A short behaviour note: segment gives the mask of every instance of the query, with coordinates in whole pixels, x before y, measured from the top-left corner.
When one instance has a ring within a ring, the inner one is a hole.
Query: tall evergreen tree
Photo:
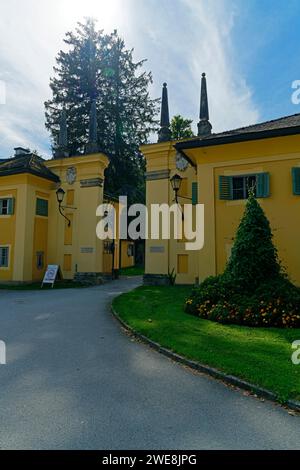
[[[45,103],[46,113],[46,126],[51,132],[53,143],[57,141],[59,117],[62,107],[66,110],[68,126],[68,145],[71,156],[82,153],[88,140],[89,117],[92,100],[96,100],[97,108],[98,133],[97,137],[99,149],[110,156],[111,163],[106,173],[105,191],[116,195],[121,194],[128,195],[130,201],[141,201],[144,196],[144,162],[139,150],[140,145],[147,142],[151,132],[155,130],[157,123],[158,101],[150,98],[148,89],[152,81],[152,74],[142,70],[146,60],[134,62],[133,51],[126,49],[124,42],[115,31],[110,35],[96,29],[95,20],[89,19],[84,23],[79,23],[75,32],[68,32],[64,41],[68,47],[67,51],[60,51],[56,59],[55,76],[49,81],[53,97]]]

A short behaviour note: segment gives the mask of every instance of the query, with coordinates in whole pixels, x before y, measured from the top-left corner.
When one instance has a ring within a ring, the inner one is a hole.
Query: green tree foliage
[[[158,101],[150,98],[148,89],[152,81],[152,75],[144,70],[145,59],[135,63],[132,50],[126,49],[124,42],[115,31],[110,35],[96,29],[95,20],[89,19],[84,23],[79,23],[75,31],[67,33],[64,41],[67,46],[67,51],[60,51],[56,59],[55,73],[50,82],[53,97],[45,103],[46,115],[46,127],[50,131],[54,144],[57,139],[59,118],[62,107],[66,109],[68,128],[68,145],[71,155],[82,154],[88,139],[89,117],[91,100],[96,99],[98,120],[98,148],[110,157],[111,163],[107,170],[105,191],[115,195],[121,194],[128,195],[131,201],[141,201],[144,196],[144,162],[138,147],[147,142],[150,134],[157,126]]]
[[[269,222],[257,200],[251,190],[243,217],[238,228],[230,259],[227,265],[224,275],[229,277],[243,289],[249,290],[254,290],[263,282],[267,279],[271,280],[279,276],[281,269],[278,259],[278,254],[272,240],[273,236],[271,230]]]
[[[171,138],[175,140],[179,140],[185,138],[193,137],[193,132],[191,128],[191,125],[193,121],[188,119],[183,118],[181,115],[176,115],[172,118],[171,123]]]

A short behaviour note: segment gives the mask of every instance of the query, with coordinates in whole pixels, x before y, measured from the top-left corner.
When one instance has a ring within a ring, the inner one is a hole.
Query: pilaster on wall
[[[183,178],[182,183],[181,191],[178,196],[183,211],[183,204],[190,204],[192,197],[192,183],[195,182],[196,175],[195,168],[189,167],[184,170],[179,170],[176,165],[174,142],[166,142],[147,146],[141,149],[145,156],[147,162],[146,185],[146,196],[149,221],[149,227],[151,227],[151,206],[154,204],[167,204],[171,206],[175,203],[173,190],[169,179],[177,172]],[[183,235],[181,239],[175,239],[174,235],[174,231],[171,223],[171,237],[167,240],[160,239],[156,240],[152,238],[146,241],[146,262],[145,271],[146,275],[144,281],[148,283],[152,282],[157,284],[168,281],[168,274],[173,271],[176,276],[176,282],[183,284],[193,284],[199,278],[198,269],[198,262],[199,252],[187,251],[185,247],[186,240]],[[166,279],[160,276],[165,275]],[[170,218],[172,223],[173,217]]]
[[[213,165],[207,164],[198,168],[198,175],[197,175],[199,191],[199,203],[204,205],[204,247],[199,253],[199,280],[202,281],[207,277],[216,274],[216,249],[215,251],[216,244],[215,221],[215,206],[214,183],[214,170]]]
[[[24,274],[25,276],[24,261],[26,244],[25,235],[26,234],[27,212],[28,185],[25,183],[18,186],[17,196],[16,211],[15,241],[14,253],[14,257],[13,276],[12,280],[18,282],[25,281]],[[32,244],[33,243],[29,243],[29,249]],[[29,232],[27,232],[27,237],[29,236]]]
[[[169,266],[169,240],[164,240],[160,239],[158,240],[150,239],[151,234],[149,233],[149,238],[146,242],[146,248],[145,259],[146,261],[145,272],[149,274],[168,274]],[[164,178],[147,180],[147,195],[146,202],[149,213],[148,212],[149,231],[151,227],[151,208],[152,204],[159,204],[166,203],[169,199],[169,181],[168,170]]]
[[[171,163],[171,156],[174,151],[172,142],[163,142],[161,143],[144,146],[141,149],[146,159],[147,164],[146,181],[146,203],[149,213],[148,212],[149,231],[151,227],[151,204],[159,204],[168,203],[170,196],[170,183],[169,183]],[[151,274],[168,275],[169,267],[169,240],[154,240],[149,238],[146,242],[145,247],[145,270],[146,274]]]

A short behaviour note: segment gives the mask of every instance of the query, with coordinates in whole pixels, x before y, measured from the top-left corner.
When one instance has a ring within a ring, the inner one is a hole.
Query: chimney
[[[21,147],[18,147],[14,148],[15,153],[14,155],[15,157],[27,155],[31,154],[31,153],[30,149],[26,148],[28,149]]]

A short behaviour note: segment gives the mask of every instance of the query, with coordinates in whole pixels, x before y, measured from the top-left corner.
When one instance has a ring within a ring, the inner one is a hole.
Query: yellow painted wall
[[[0,216],[0,245],[2,240],[4,245],[9,238],[11,246],[10,266],[8,270],[4,269],[0,269],[0,281],[28,282],[33,280],[37,275],[33,268],[33,257],[36,250],[36,245],[41,246],[41,239],[45,231],[43,224],[35,223],[36,200],[37,196],[49,196],[53,183],[42,178],[27,174],[5,176],[0,178],[0,192],[3,196],[11,194],[15,197],[15,208],[13,216]]]
[[[189,255],[185,254],[181,254],[177,255],[177,273],[180,274],[187,274],[189,271]]]
[[[103,254],[103,264],[102,273],[110,275],[112,272],[113,267],[112,265],[113,259],[112,254],[105,251]]]
[[[7,281],[12,278],[14,261],[15,243],[16,221],[17,199],[17,189],[12,189],[11,186],[7,186],[7,189],[0,190],[0,198],[14,198],[15,202],[14,215],[0,215],[0,247],[5,246],[9,247],[9,266],[0,268],[0,281]]]
[[[64,245],[72,245],[73,241],[73,230],[74,214],[70,213],[67,212],[66,215],[68,218],[70,222],[70,226],[67,220],[65,220],[64,242]]]
[[[216,168],[215,173],[215,186],[218,187],[218,179],[219,175],[232,175],[262,172],[270,172],[270,189],[271,193],[270,197],[259,199],[259,202],[266,214],[270,222],[274,236],[274,242],[278,250],[280,259],[287,270],[292,280],[300,285],[300,249],[299,245],[300,235],[300,197],[293,195],[291,170],[293,167],[300,166],[300,154],[298,159],[287,159],[283,161],[261,161],[257,163],[242,165],[235,165],[229,168],[225,167]],[[222,272],[226,263],[227,257],[226,248],[229,255],[234,236],[245,208],[245,201],[220,201],[216,190],[215,200],[216,204],[216,230],[217,236],[216,241],[217,273]]]
[[[96,236],[96,226],[99,220],[96,216],[96,209],[103,200],[103,189],[99,184],[97,179],[104,180],[104,171],[108,164],[108,158],[102,154],[95,154],[59,160],[50,160],[46,162],[50,169],[60,177],[62,187],[66,192],[64,205],[75,206],[65,211],[72,220],[71,229],[65,228],[65,219],[59,214],[56,193],[57,185],[46,179],[28,174],[13,175],[0,178],[0,197],[11,195],[15,196],[15,212],[13,216],[6,216],[0,217],[0,244],[11,244],[9,269],[0,269],[0,281],[29,282],[33,280],[41,280],[45,271],[37,269],[36,256],[37,252],[45,252],[44,264],[59,264],[63,271],[63,276],[68,279],[72,279],[76,271],[102,273],[103,244]],[[36,216],[36,197],[48,199],[48,217]],[[66,182],[66,174],[67,168],[75,166],[77,173],[76,181],[72,186]],[[88,179],[90,187],[84,185]]]
[[[36,214],[36,204],[37,198],[39,198],[47,200],[49,205],[50,191],[44,192],[35,189],[35,193],[31,193],[34,199],[34,226],[33,239],[32,262],[32,281],[39,281],[43,279],[47,267],[48,253],[48,217],[42,216]],[[44,265],[42,270],[37,267],[37,252],[44,252]],[[49,189],[52,187],[51,183],[46,183]],[[27,214],[27,217],[31,219],[32,214]],[[38,185],[45,186],[41,181]],[[35,181],[31,180],[32,184]]]
[[[190,166],[186,171],[182,172],[176,169],[174,142],[165,142],[167,143],[154,144],[142,147],[142,151],[146,157],[147,167],[147,174],[167,170],[170,172],[162,178],[156,179],[148,179],[146,182],[146,204],[149,211],[148,218],[150,228],[151,224],[151,214],[150,210],[151,204],[160,204],[167,203],[171,205],[174,203],[174,193],[170,183],[170,179],[176,172],[184,179],[178,196],[192,198],[192,182],[197,181],[196,169]],[[194,284],[199,275],[198,255],[191,251],[187,252],[185,248],[185,240],[184,237],[180,240],[165,240],[161,239],[157,240],[150,239],[146,240],[145,257],[145,274],[162,274],[166,275],[174,269],[176,275],[176,282],[182,284]],[[188,255],[187,262],[189,267],[188,272],[179,272],[178,267],[178,255]],[[179,198],[179,202],[183,205],[191,201]]]
[[[174,267],[179,271],[186,269],[180,267],[186,262],[188,265],[188,274],[177,273],[176,283],[193,283],[198,276],[200,281],[211,275],[222,272],[231,249],[234,236],[245,206],[245,201],[220,201],[218,179],[220,175],[225,175],[266,172],[270,172],[271,197],[259,200],[269,219],[274,235],[274,240],[279,252],[279,256],[292,280],[300,285],[300,251],[299,247],[300,231],[299,211],[300,207],[300,196],[294,196],[292,192],[292,184],[291,167],[300,166],[300,136],[286,136],[249,142],[198,148],[186,150],[187,155],[197,168],[196,175],[193,167],[182,173],[175,169],[175,152],[173,148],[174,142],[147,145],[142,147],[147,163],[147,172],[169,170],[169,175],[164,179],[148,180],[146,184],[147,192],[146,198],[148,209],[152,203],[171,203],[173,198],[169,179],[175,172],[188,179],[181,190],[185,193],[191,186],[191,182],[197,180],[198,184],[198,202],[205,205],[205,244],[201,251],[187,253],[181,241],[150,240],[146,241],[146,274],[165,274]],[[163,251],[159,253],[151,251],[151,247],[160,247]],[[182,258],[182,254],[188,254],[188,259]]]
[[[72,270],[72,255],[70,254],[65,254],[64,257],[62,270],[63,268],[64,272],[71,272]]]
[[[33,242],[34,246],[33,250],[32,271],[32,281],[38,281],[43,279],[47,265],[47,253],[48,231],[48,218],[46,217],[36,216],[34,226],[34,235]],[[38,269],[37,264],[37,252],[44,252],[44,265],[43,269]]]
[[[54,183],[45,179],[31,175],[26,175],[26,185],[25,189],[26,193],[25,206],[24,232],[23,259],[23,279],[15,279],[18,281],[20,280],[28,282],[35,280],[41,280],[45,270],[36,270],[36,251],[45,251],[45,263],[47,263],[48,230],[48,217],[36,216],[36,206],[37,198],[43,198],[49,200],[51,192],[53,191]]]
[[[99,273],[103,272],[103,242],[96,237],[96,226],[100,219],[96,215],[96,209],[103,201],[103,187],[96,185],[89,187],[83,186],[82,181],[100,179],[104,180],[104,171],[108,164],[108,158],[103,154],[94,154],[47,161],[47,166],[61,179],[61,186],[66,193],[63,205],[75,207],[65,209],[65,214],[72,219],[70,230],[66,226],[65,219],[59,214],[55,191],[51,195],[49,207],[48,263],[61,265],[64,279],[73,279],[76,271],[82,273],[86,272]],[[66,172],[69,167],[76,167],[76,181],[72,184],[68,184]],[[67,264],[68,269],[64,269],[66,259],[70,260],[70,255],[72,259],[71,266]]]
[[[68,189],[66,195],[66,205],[68,206],[72,206],[74,205],[75,191],[74,189]]]

